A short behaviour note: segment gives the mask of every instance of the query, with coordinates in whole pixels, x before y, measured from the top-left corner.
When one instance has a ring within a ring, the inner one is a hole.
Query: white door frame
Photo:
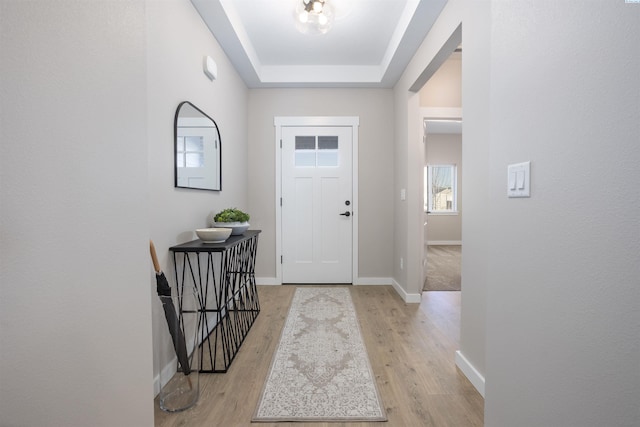
[[[282,127],[299,126],[352,127],[352,133],[352,224],[352,284],[356,285],[358,274],[358,220],[359,216],[358,189],[358,137],[359,117],[355,116],[299,116],[287,117],[275,116],[274,120],[275,132],[275,163],[276,167],[275,176],[275,223],[275,233],[276,248],[274,260],[276,267],[276,284],[282,284],[282,266],[281,262],[282,250],[282,231],[281,227],[282,215],[282,208],[280,203],[282,195],[282,186],[281,177],[282,173],[281,156],[281,149]]]

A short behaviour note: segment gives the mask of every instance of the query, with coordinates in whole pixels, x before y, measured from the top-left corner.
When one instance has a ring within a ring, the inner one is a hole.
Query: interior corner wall
[[[275,256],[276,241],[275,230],[276,213],[275,208],[275,163],[276,149],[274,116],[358,116],[361,121],[358,129],[359,149],[358,157],[359,169],[358,181],[359,203],[359,257],[358,272],[360,277],[389,278],[392,274],[392,252],[393,230],[389,225],[393,223],[392,197],[393,187],[393,112],[394,104],[391,89],[337,89],[254,89],[250,90],[249,125],[249,196],[252,225],[263,230],[256,263],[256,275],[261,278],[275,280],[276,273]]]
[[[404,261],[407,257],[409,228],[407,223],[408,211],[406,199],[401,201],[399,196],[402,190],[406,190],[408,182],[408,168],[409,160],[408,156],[409,110],[408,106],[410,98],[418,99],[416,95],[409,92],[407,86],[400,90],[397,84],[394,88],[394,112],[395,116],[394,141],[394,175],[393,202],[394,216],[393,227],[394,231],[393,262],[393,280],[399,294],[406,300],[409,293],[407,275]],[[403,260],[403,267],[400,266],[400,260]],[[405,193],[410,198],[414,195]]]
[[[406,293],[420,293],[421,284],[421,251],[422,241],[417,242],[423,226],[423,208],[421,188],[423,161],[418,95],[410,91],[417,81],[424,78],[424,73],[441,49],[462,26],[462,41],[463,47],[462,74],[463,118],[464,122],[462,155],[464,167],[462,179],[465,190],[464,204],[465,212],[462,223],[464,254],[462,262],[462,301],[460,343],[460,351],[478,376],[476,385],[480,390],[484,387],[485,353],[486,295],[488,283],[487,262],[488,228],[486,207],[489,160],[489,110],[489,28],[490,3],[461,0],[450,0],[445,7],[394,89],[396,108],[396,130],[395,191],[405,188],[411,188],[406,201],[394,200],[394,207],[396,230],[394,249],[394,258],[404,257],[410,261],[403,270],[396,267],[394,271],[396,281]]]
[[[462,90],[463,97],[462,184],[464,188],[464,210],[462,224],[463,253],[461,266],[462,286],[460,339],[460,353],[469,363],[476,375],[474,384],[482,394],[484,390],[486,374],[487,294],[491,281],[489,275],[489,243],[492,238],[489,225],[491,212],[487,207],[487,201],[489,197],[490,147],[490,62],[491,2],[469,0],[464,2],[462,14],[463,27]]]
[[[441,64],[434,67],[432,61],[439,53],[442,47],[460,24],[460,1],[450,1],[446,5],[394,88],[395,116],[396,127],[394,133],[395,146],[394,193],[399,194],[402,190],[406,190],[406,199],[394,198],[395,231],[394,250],[394,279],[400,288],[406,295],[413,294],[419,295],[422,284],[422,239],[415,236],[422,235],[423,222],[423,180],[424,152],[421,132],[422,126],[419,112],[420,106],[420,87],[415,88],[418,81],[426,81],[432,76],[424,76],[428,69],[433,68],[434,74]],[[399,262],[400,258],[404,260],[402,269]],[[442,58],[443,62],[449,55]]]
[[[145,33],[145,9],[143,1],[110,2],[46,1],[0,1],[0,99],[1,107],[0,268],[0,423],[4,426],[153,426],[151,307],[149,295],[148,233],[149,229]]]
[[[623,2],[562,2],[524,0],[491,2],[491,104],[490,197],[486,204],[490,209],[489,278],[487,316],[487,377],[485,421],[486,427],[516,426],[525,427],[552,426],[640,426],[640,309],[640,278],[639,165],[640,157],[640,57],[637,44],[640,39],[640,4]],[[531,198],[509,199],[506,195],[506,165],[531,160]]]
[[[208,215],[228,207],[236,207],[250,212],[247,197],[247,127],[248,89],[190,1],[186,0],[156,1],[150,0],[146,3],[147,24],[148,100],[148,152],[150,200],[149,237],[153,239],[162,268],[173,286],[173,264],[168,247],[195,239],[194,229],[206,227]],[[222,163],[222,192],[179,188],[174,188],[174,118],[177,106],[181,101],[189,101],[216,121],[221,135]],[[147,256],[147,288],[153,311],[154,372],[156,392],[159,386],[158,373],[171,359],[172,350],[169,339],[162,339],[163,334],[168,335],[162,307],[155,292],[155,279]],[[205,55],[211,56],[217,64],[218,74],[216,80],[211,80],[203,73],[203,59]],[[259,251],[264,250],[261,243]]]

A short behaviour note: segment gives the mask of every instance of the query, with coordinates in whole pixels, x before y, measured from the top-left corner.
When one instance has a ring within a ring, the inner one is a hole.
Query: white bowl
[[[208,243],[219,243],[223,242],[227,240],[231,234],[232,230],[229,228],[206,228],[202,229],[198,229],[195,231],[197,235],[203,242]]]
[[[240,235],[244,233],[251,225],[247,222],[227,222],[229,223],[221,222],[214,222],[212,225],[218,228],[228,228],[232,230],[231,235]]]

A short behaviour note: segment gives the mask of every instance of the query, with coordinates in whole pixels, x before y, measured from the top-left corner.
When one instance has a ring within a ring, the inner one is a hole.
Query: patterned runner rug
[[[322,287],[297,288],[285,323],[277,350],[253,419],[254,422],[301,421],[345,422],[354,421],[386,421],[386,415],[375,382],[359,327],[355,311],[348,288]]]

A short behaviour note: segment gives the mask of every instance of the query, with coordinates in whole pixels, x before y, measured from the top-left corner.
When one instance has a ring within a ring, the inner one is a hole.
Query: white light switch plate
[[[515,198],[530,197],[530,161],[508,165],[507,186],[507,194],[509,198]]]

